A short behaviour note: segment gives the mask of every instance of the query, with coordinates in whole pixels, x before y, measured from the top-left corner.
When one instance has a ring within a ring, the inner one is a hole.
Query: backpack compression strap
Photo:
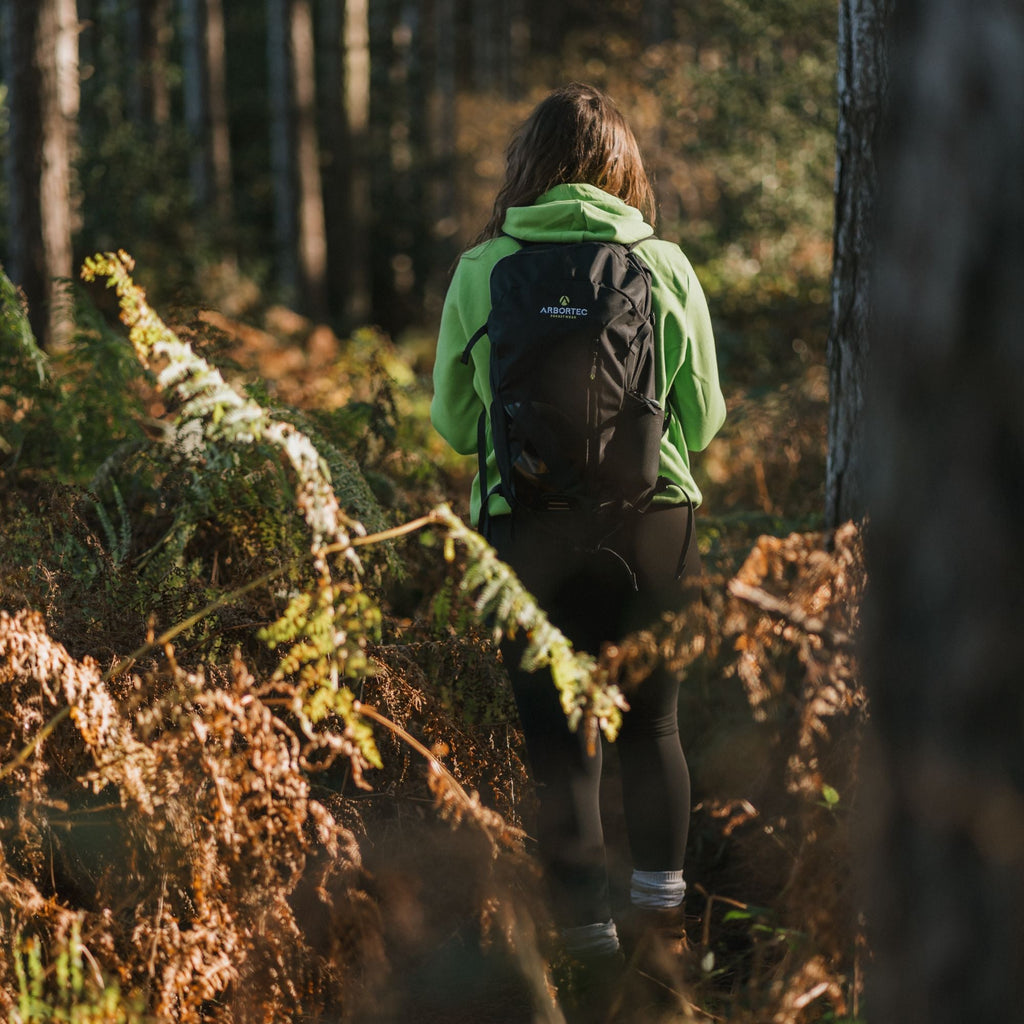
[[[470,338],[464,349],[460,359],[463,364],[469,364],[471,351],[475,345],[483,335],[487,333],[488,324],[486,322],[478,328]]]
[[[487,492],[486,439],[486,428],[488,411],[485,407],[479,416],[477,430],[478,475],[481,498],[481,504],[476,531],[487,538],[490,517],[489,510],[490,497],[500,492],[500,483]],[[462,364],[469,364],[472,348],[487,331],[486,321],[470,338],[462,353],[461,360]]]

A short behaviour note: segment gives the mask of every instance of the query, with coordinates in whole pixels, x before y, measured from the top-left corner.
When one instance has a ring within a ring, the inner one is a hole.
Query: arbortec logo
[[[558,318],[565,318],[569,319],[587,317],[589,310],[586,308],[575,307],[571,305],[571,301],[567,295],[561,295],[558,305],[549,305],[540,308],[540,315]]]

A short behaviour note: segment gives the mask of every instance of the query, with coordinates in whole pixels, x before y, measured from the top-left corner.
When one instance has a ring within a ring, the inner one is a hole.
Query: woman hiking
[[[634,135],[608,96],[586,85],[573,84],[547,95],[514,135],[508,147],[505,176],[490,219],[476,243],[460,257],[444,303],[434,370],[433,425],[459,454],[475,453],[483,436],[486,467],[473,482],[470,516],[575,647],[593,653],[698,598],[700,566],[692,515],[701,497],[690,468],[689,452],[703,450],[721,426],[725,412],[707,303],[690,263],[676,244],[654,238],[654,196]],[[654,390],[668,421],[656,452],[658,487],[644,510],[628,515],[596,553],[546,528],[543,515],[513,514],[501,491],[490,431],[482,431],[480,416],[490,405],[489,346],[470,342],[491,313],[490,277],[496,263],[525,246],[586,241],[623,243],[649,268],[654,337]],[[600,810],[601,746],[589,749],[582,730],[570,731],[549,672],[530,673],[518,668],[524,640],[501,644],[516,699],[538,801],[537,843],[550,894],[552,912],[569,957],[581,967],[564,1003],[576,1020],[605,1020],[609,988],[624,962],[611,904]],[[677,724],[679,677],[662,665],[628,695],[629,705],[617,740],[626,827],[632,864],[630,909],[619,923],[623,933],[682,934],[683,872],[690,808],[690,782]]]

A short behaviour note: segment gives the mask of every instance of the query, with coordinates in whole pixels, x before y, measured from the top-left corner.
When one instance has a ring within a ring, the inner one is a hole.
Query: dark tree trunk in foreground
[[[871,1024],[1004,1024],[1024,1020],[1024,702],[1019,633],[1024,617],[1024,121],[1024,10],[996,0],[902,0],[894,66],[891,149],[884,164],[869,398],[870,508],[865,664],[873,711],[876,756],[867,759],[864,855],[874,869],[867,889],[874,960],[868,999]]]
[[[7,9],[7,65],[9,73],[10,126],[8,167],[10,227],[8,276],[25,291],[32,330],[43,347],[58,348],[66,341],[68,321],[59,308],[60,287],[56,278],[69,278],[72,272],[71,131],[69,116],[74,114],[77,101],[77,26],[74,22],[74,7],[64,0],[38,0],[32,3],[10,0]]]
[[[885,48],[889,0],[841,0],[839,16],[837,89],[838,103],[834,263],[832,289],[831,329],[828,344],[830,395],[826,481],[826,525],[831,529],[850,519],[860,519],[865,511],[864,479],[866,461],[872,457],[863,444],[864,379],[868,357],[868,331],[871,303],[870,277],[875,209],[879,134],[887,87],[888,63]]]

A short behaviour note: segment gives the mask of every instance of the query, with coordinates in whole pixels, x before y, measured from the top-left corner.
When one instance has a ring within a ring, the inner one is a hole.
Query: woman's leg
[[[601,749],[588,750],[582,731],[571,732],[550,672],[528,673],[518,668],[525,642],[524,638],[502,643],[502,652],[512,683],[538,798],[537,842],[539,855],[548,879],[554,917],[580,952],[616,949],[617,943],[611,912],[600,806]],[[528,523],[517,523],[514,533],[508,519],[492,523],[492,541],[501,557],[511,565],[551,619],[579,649],[598,652],[601,641],[613,637],[608,617],[621,609],[629,582],[618,560],[610,556],[596,558],[572,551],[572,547]]]
[[[551,893],[553,915],[560,927],[569,928],[610,921],[611,912],[599,799],[599,792],[602,763],[600,742],[589,752],[581,731],[571,733],[554,684],[548,671],[529,673],[515,667],[523,644],[503,644],[524,735],[530,768],[538,799],[537,844]]]
[[[690,815],[690,777],[678,730],[678,698],[680,677],[662,664],[627,697],[630,703],[617,744],[620,760],[625,818],[634,869],[630,901],[641,907],[672,907],[681,904],[684,894],[683,870]],[[689,507],[679,507],[647,513],[636,528],[633,560],[637,574],[638,592],[628,608],[627,628],[634,629],[653,624],[664,611],[678,611],[699,597],[700,560]]]
[[[616,743],[620,759],[625,819],[634,867],[643,872],[665,871],[679,872],[683,869],[690,813],[690,778],[679,734],[677,716],[679,681],[673,672],[660,667],[629,696],[630,708]]]

